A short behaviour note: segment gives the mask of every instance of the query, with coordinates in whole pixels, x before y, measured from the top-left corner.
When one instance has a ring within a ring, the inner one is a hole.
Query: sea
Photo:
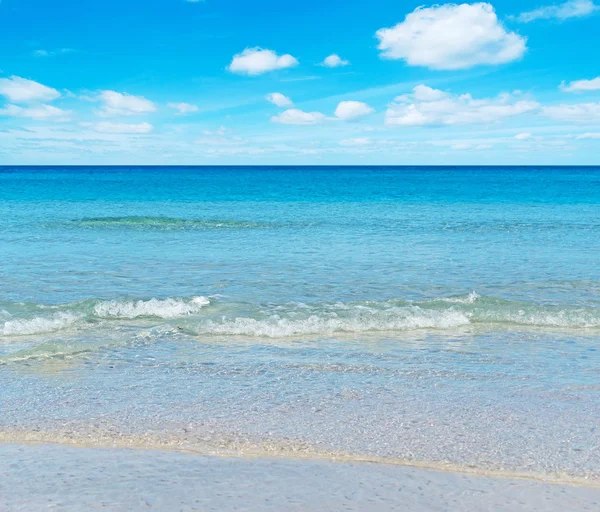
[[[587,481],[600,479],[600,167],[163,167],[4,167],[0,167],[0,441],[188,450],[207,455],[242,455],[399,463],[485,473],[505,473],[549,479]]]

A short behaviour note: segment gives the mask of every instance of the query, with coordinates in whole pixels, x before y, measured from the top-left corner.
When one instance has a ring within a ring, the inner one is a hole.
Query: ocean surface
[[[600,167],[0,167],[0,441],[53,441],[98,446],[134,446],[186,448],[202,453],[277,455],[341,460],[378,460],[488,472],[500,471],[556,479],[600,480]]]

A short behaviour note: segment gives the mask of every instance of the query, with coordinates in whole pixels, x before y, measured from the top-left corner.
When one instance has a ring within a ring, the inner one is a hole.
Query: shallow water
[[[600,258],[600,168],[81,168],[0,168],[0,438],[52,440],[102,444],[114,440],[152,445],[194,445],[206,452],[240,451],[320,454],[327,457],[378,457],[475,468],[594,478],[600,477]]]

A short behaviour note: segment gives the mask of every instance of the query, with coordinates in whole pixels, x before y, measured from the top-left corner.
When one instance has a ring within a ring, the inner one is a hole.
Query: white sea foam
[[[425,310],[418,307],[392,307],[381,311],[358,306],[354,310],[337,313],[331,312],[316,313],[302,318],[285,317],[280,315],[272,315],[259,319],[248,317],[224,318],[220,321],[210,320],[200,322],[191,328],[198,334],[241,335],[272,338],[314,334],[323,335],[345,332],[394,331],[406,331],[429,328],[436,329],[446,329],[459,327],[470,323],[468,318],[464,313],[453,311],[439,311]]]
[[[71,326],[81,319],[82,315],[70,312],[58,312],[49,317],[36,317],[28,319],[16,319],[5,321],[0,331],[0,334],[8,336],[17,336],[41,334],[59,331],[67,328]]]
[[[198,296],[190,299],[181,299],[175,298],[129,301],[115,300],[98,302],[93,308],[94,314],[100,318],[119,318],[130,319],[142,317],[155,317],[167,319],[180,317],[199,313],[202,308],[210,304],[210,300],[202,296]]]
[[[592,329],[600,328],[600,308],[562,306],[508,301],[480,296],[474,292],[468,295],[444,298],[419,303],[402,301],[309,304],[297,303],[263,306],[243,305],[243,310],[235,303],[221,303],[220,309],[228,312],[225,316],[215,318],[215,309],[208,308],[212,300],[203,296],[141,300],[94,300],[55,306],[31,305],[21,304],[12,311],[10,306],[0,311],[0,336],[20,336],[56,332],[76,326],[79,330],[96,325],[101,319],[103,328],[111,329],[112,323],[144,318],[164,320],[163,325],[170,328],[183,327],[185,331],[200,335],[239,335],[274,338],[301,335],[331,335],[335,333],[353,333],[387,331],[406,331],[422,329],[454,329],[470,324],[500,329],[504,326],[521,326],[529,328]]]
[[[474,291],[472,292],[465,296],[450,297],[446,297],[441,299],[442,301],[450,303],[465,304],[473,304],[482,297]]]

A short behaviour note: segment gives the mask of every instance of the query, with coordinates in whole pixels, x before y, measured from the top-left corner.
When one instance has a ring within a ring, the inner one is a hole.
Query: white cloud
[[[350,64],[350,62],[346,60],[341,59],[338,54],[332,54],[328,56],[327,56],[322,63],[323,66],[331,68],[340,67],[346,66]]]
[[[354,120],[374,112],[374,109],[365,103],[356,101],[341,101],[338,105],[334,113],[335,116],[339,119],[346,121]]]
[[[587,133],[581,134],[575,137],[576,139],[581,140],[596,140],[596,139],[600,140],[600,132],[590,132],[592,133]]]
[[[325,115],[319,112],[307,112],[297,109],[288,109],[278,115],[271,118],[271,121],[282,124],[297,125],[312,125],[320,123],[324,121],[326,117]]]
[[[522,133],[515,135],[514,139],[515,138],[517,140],[528,140],[533,138],[533,135],[530,133]]]
[[[294,105],[290,98],[278,92],[274,92],[266,95],[266,100],[277,106],[282,108]]]
[[[11,102],[23,103],[39,101],[51,101],[60,97],[60,93],[55,89],[46,86],[37,82],[16,76],[12,76],[9,78],[0,78],[0,95],[7,97]]]
[[[62,49],[47,51],[49,50],[41,49],[35,50],[31,53],[36,57],[51,57],[63,54],[72,53],[76,51],[70,48],[60,48]]]
[[[339,141],[339,145],[343,146],[352,147],[362,147],[370,145],[373,141],[367,137],[358,137],[360,138],[344,139]]]
[[[507,63],[521,58],[526,51],[526,39],[514,32],[508,32],[499,22],[492,5],[488,3],[475,3],[473,4],[447,4],[426,8],[421,7],[406,16],[404,21],[391,28],[383,28],[376,32],[382,57],[392,59],[402,59],[412,66],[423,66],[434,69],[446,70],[470,68],[477,65]]]
[[[108,122],[100,122],[92,125],[92,128],[96,131],[102,133],[115,133],[138,134],[145,134],[149,133],[153,130],[153,126],[150,124],[145,122],[137,124],[116,123]]]
[[[465,143],[458,143],[451,146],[452,151],[453,150],[464,150],[471,149],[471,144]]]
[[[223,126],[222,126],[217,129],[213,131],[209,130],[204,130],[201,132],[205,135],[212,136],[212,135],[225,136],[228,130]]]
[[[600,76],[593,79],[589,80],[584,79],[570,82],[568,85],[564,82],[560,84],[560,89],[565,92],[579,92],[600,90]]]
[[[600,122],[600,102],[594,103],[568,104],[546,107],[543,108],[543,114],[551,118],[558,120],[577,123],[595,123]]]
[[[475,99],[469,94],[455,95],[423,86],[416,86],[412,94],[398,96],[386,112],[385,121],[387,125],[415,126],[438,125],[452,125],[490,123],[521,114],[537,110],[539,106],[538,102],[527,100],[516,100],[512,94],[502,94],[495,98]]]
[[[583,17],[592,14],[598,7],[594,4],[592,0],[570,0],[562,4],[546,6],[530,11],[524,12],[513,18],[520,22],[527,23],[540,19],[550,19],[565,20],[571,18]]]
[[[153,102],[141,96],[136,96],[125,93],[121,93],[109,90],[100,91],[99,99],[105,104],[97,114],[103,117],[123,115],[123,116],[144,114],[156,111],[156,107]]]
[[[486,144],[480,144],[474,145],[470,143],[455,143],[450,146],[450,149],[457,151],[476,150],[478,151],[492,149],[494,145]]]
[[[64,121],[68,119],[70,112],[61,109],[50,105],[44,104],[27,107],[22,107],[10,104],[0,110],[0,116],[18,117],[39,120],[49,120]]]
[[[198,112],[199,108],[195,105],[183,102],[177,103],[168,103],[167,105],[168,107],[178,111],[180,115],[183,115],[191,113]]]
[[[296,58],[289,54],[285,54],[280,56],[275,52],[271,50],[256,47],[254,48],[247,48],[241,53],[235,55],[232,60],[228,68],[233,73],[252,75],[252,76],[279,69],[283,69],[296,66],[298,62]]]

